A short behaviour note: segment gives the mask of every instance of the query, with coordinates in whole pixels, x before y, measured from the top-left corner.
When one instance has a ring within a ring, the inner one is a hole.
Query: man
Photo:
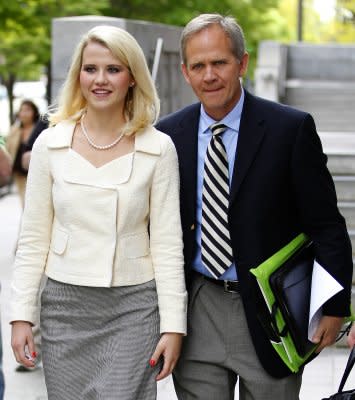
[[[174,382],[179,399],[230,400],[234,398],[234,388],[239,377],[240,399],[268,400],[281,399],[294,400],[299,398],[302,373],[292,374],[275,352],[257,319],[253,290],[254,281],[249,270],[264,261],[303,231],[314,240],[317,259],[345,288],[323,306],[323,316],[313,339],[318,344],[318,351],[333,343],[343,322],[343,317],[350,314],[350,292],[352,269],[351,246],[344,220],[338,211],[335,191],[313,120],[309,114],[253,96],[241,87],[240,80],[247,70],[248,59],[242,31],[233,18],[212,14],[203,14],[187,23],[181,37],[182,71],[200,101],[163,119],[157,127],[171,136],[178,152],[181,178],[181,208],[187,283],[189,287],[188,334],[184,341],[183,351],[174,375]]]

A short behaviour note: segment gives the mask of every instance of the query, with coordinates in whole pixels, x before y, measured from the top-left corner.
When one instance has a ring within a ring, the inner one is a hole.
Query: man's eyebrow
[[[190,62],[190,66],[192,66],[200,64],[204,64],[204,62],[202,61],[197,61],[193,62]]]

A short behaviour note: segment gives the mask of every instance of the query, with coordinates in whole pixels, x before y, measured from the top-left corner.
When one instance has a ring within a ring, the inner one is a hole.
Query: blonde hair
[[[60,92],[58,99],[58,105],[54,112],[49,112],[49,119],[51,126],[67,119],[79,121],[85,111],[86,105],[86,100],[81,92],[79,78],[82,65],[82,58],[85,47],[91,42],[96,42],[108,48],[117,59],[128,68],[135,83],[135,86],[129,88],[126,99],[124,110],[127,122],[123,132],[127,135],[136,133],[150,125],[155,123],[158,118],[160,109],[160,104],[156,89],[150,74],[144,54],[141,48],[133,36],[126,31],[120,28],[112,26],[96,26],[86,33],[78,44],[74,53],[68,74]]]

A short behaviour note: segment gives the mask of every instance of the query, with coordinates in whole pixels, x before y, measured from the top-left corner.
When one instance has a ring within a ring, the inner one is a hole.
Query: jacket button
[[[190,228],[190,230],[194,230],[195,228],[195,224],[192,224]]]

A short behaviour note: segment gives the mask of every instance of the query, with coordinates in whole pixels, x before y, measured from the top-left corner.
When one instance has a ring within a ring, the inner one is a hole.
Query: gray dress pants
[[[239,400],[298,400],[300,390],[302,375],[298,373],[282,379],[275,379],[265,372],[260,363],[251,340],[240,295],[236,293],[225,292],[222,287],[206,280],[202,277],[197,277],[192,286],[188,314],[188,334],[184,339],[183,350],[177,366],[174,372],[174,382],[177,395],[179,400],[233,400],[236,384],[239,378]]]

